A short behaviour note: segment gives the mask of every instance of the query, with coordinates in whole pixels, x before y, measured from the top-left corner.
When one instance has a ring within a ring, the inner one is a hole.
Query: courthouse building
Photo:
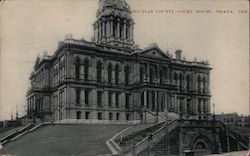
[[[68,36],[64,41],[60,43],[53,56],[46,55],[37,58],[33,71],[30,77],[31,87],[27,93],[28,116],[37,118],[43,121],[89,120],[96,121],[102,120],[109,121],[136,121],[144,120],[146,110],[153,112],[163,112],[166,110],[187,116],[195,116],[204,119],[210,112],[210,90],[209,86],[210,78],[210,68],[207,62],[189,61],[183,59],[181,50],[176,50],[173,58],[169,53],[162,50],[156,44],[152,44],[147,47],[141,49],[135,46],[133,33],[135,24],[131,15],[131,11],[130,7],[125,0],[100,0],[96,20],[93,25],[94,32],[92,41],[80,40],[73,39],[72,36]]]

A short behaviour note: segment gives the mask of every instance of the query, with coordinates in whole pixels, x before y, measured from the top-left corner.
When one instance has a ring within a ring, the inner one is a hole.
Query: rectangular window
[[[85,105],[89,105],[89,90],[85,90]]]
[[[112,92],[108,92],[108,101],[109,107],[112,107]]]
[[[113,120],[113,113],[109,113],[109,120]]]
[[[118,113],[116,113],[116,120],[120,120],[119,119],[120,114]]]
[[[76,105],[80,105],[80,95],[81,91],[78,87],[75,91],[76,91]]]
[[[116,107],[119,107],[119,94],[121,93],[116,93]]]
[[[97,103],[98,107],[101,107],[102,105],[102,91],[98,91],[97,94]]]
[[[85,119],[89,119],[89,112],[85,112]]]
[[[126,96],[125,101],[125,108],[128,109],[129,109],[129,94],[124,95]]]
[[[102,113],[99,112],[98,115],[98,120],[102,120]]]
[[[126,120],[130,120],[130,114],[126,114]]]
[[[77,119],[81,119],[81,111],[77,111]]]

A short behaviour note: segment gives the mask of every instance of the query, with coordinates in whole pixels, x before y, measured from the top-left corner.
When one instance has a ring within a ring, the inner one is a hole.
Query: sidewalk
[[[232,152],[228,153],[218,154],[206,155],[209,156],[247,156],[248,151],[240,151],[236,152]]]

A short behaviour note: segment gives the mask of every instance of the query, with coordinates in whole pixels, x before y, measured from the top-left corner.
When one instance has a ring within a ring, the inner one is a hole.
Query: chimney
[[[176,54],[176,59],[179,60],[181,60],[181,55],[182,51],[179,49],[177,51],[176,49],[175,56]]]

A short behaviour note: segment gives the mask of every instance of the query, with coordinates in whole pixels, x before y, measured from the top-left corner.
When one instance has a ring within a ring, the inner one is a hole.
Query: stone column
[[[200,103],[201,107],[200,105],[201,109],[201,114],[204,114],[204,110],[203,112],[204,108],[204,101],[203,98],[200,102],[202,103]]]
[[[198,104],[199,106],[198,100],[199,99],[195,98],[195,105],[194,103],[195,107],[195,115],[199,114],[198,113]]]
[[[210,113],[211,109],[210,111],[211,106],[210,103],[210,99],[207,99],[207,111],[210,115],[211,111]]]
[[[110,38],[112,39],[114,37],[113,30],[113,17],[111,15],[110,22]]]
[[[80,95],[80,104],[86,106],[85,99],[85,90],[81,90]]]
[[[123,28],[123,40],[126,40],[127,36],[126,37],[127,32],[126,34],[127,30],[127,25],[126,27],[127,23],[126,19],[124,19]]]
[[[106,21],[106,40],[108,41],[110,37],[110,22],[108,18]]]
[[[184,114],[187,114],[187,98],[184,98]]]
[[[98,42],[100,42],[102,37],[102,29],[101,20],[99,20],[98,23]]]
[[[149,82],[150,81],[150,77],[149,74],[150,68],[149,63],[145,63],[147,64],[146,73],[145,72],[146,78],[146,82]]]
[[[120,18],[117,18],[117,29],[115,30],[117,30],[116,34],[116,38],[118,38],[119,40],[120,36]]]
[[[207,77],[207,91],[210,92],[210,74],[208,74]]]
[[[157,110],[157,108],[159,104],[157,98],[158,100],[158,91],[154,91],[155,96],[153,97],[155,97],[154,102],[155,100],[155,106],[154,110]]]
[[[101,22],[102,28],[102,40],[104,40],[105,36],[105,20],[103,18]]]
[[[148,103],[147,98],[147,91],[145,89],[144,94],[144,107],[147,108],[147,101]]]
[[[133,21],[131,19],[129,26],[129,38],[130,36],[129,40],[132,41],[133,39]]]

